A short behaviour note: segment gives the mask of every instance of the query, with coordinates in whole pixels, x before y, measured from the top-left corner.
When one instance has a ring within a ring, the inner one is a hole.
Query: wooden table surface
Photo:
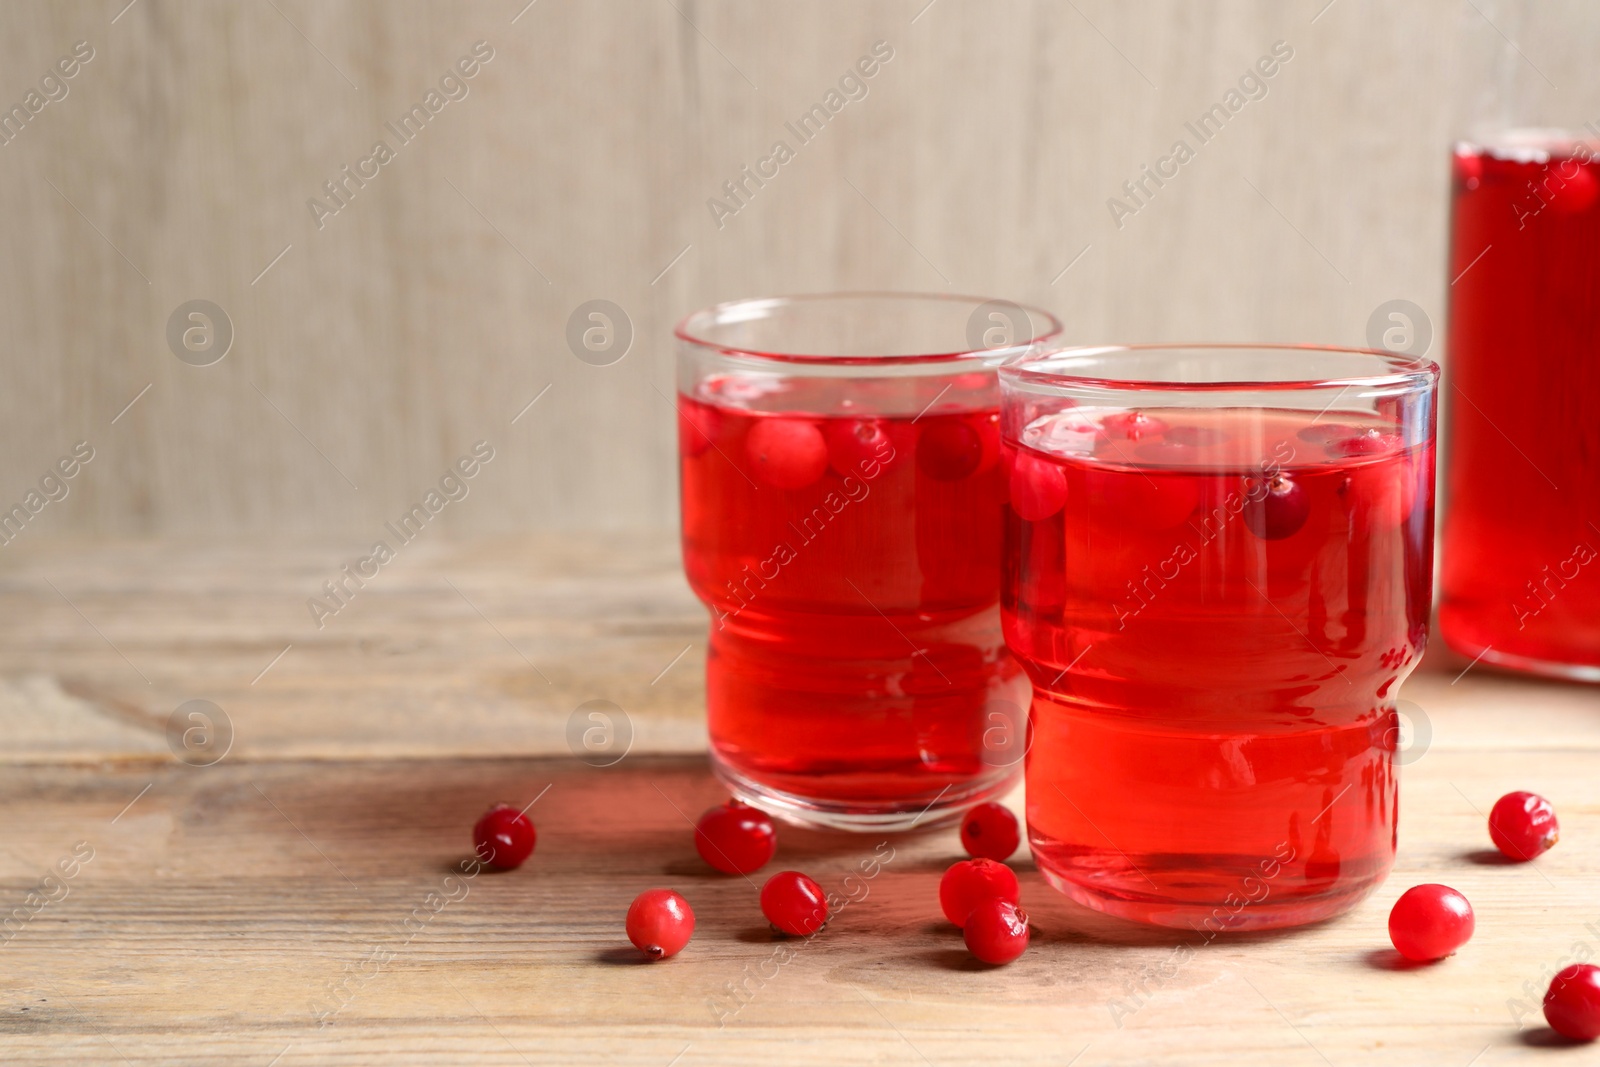
[[[360,546],[13,543],[0,552],[0,900],[0,1059],[7,1063],[502,1064],[1012,1063],[1403,1064],[1597,1063],[1600,1049],[1563,1044],[1544,1026],[1536,1005],[1552,970],[1600,949],[1600,690],[1502,676],[1435,651],[1402,691],[1424,721],[1404,769],[1398,866],[1379,893],[1345,917],[1310,929],[1213,941],[1117,922],[1071,904],[1044,884],[1024,854],[1016,862],[1036,931],[1030,952],[1006,969],[975,968],[934,903],[940,871],[961,853],[953,830],[884,839],[781,830],[780,860],[857,899],[812,941],[774,942],[756,907],[757,882],[712,873],[694,855],[688,819],[724,796],[706,770],[701,723],[704,615],[683,584],[670,538],[418,543],[317,627],[305,604]],[[1443,880],[1473,900],[1479,931],[1461,954],[1433,967],[1398,968],[1384,932],[1388,906],[1405,886]],[[1489,855],[1484,814],[1500,794],[1521,787],[1546,794],[1561,812],[1563,842],[1535,865],[1505,866]],[[666,883],[685,893],[699,916],[691,947],[667,963],[638,964],[621,933],[623,911],[638,890]],[[539,850],[520,872],[463,876],[470,824],[491,801],[535,801]],[[609,767],[581,763],[568,748],[568,719],[587,700],[609,700],[632,748]],[[198,699],[222,709],[209,738],[171,728],[173,710]],[[891,857],[872,878],[844,879],[874,855]]]

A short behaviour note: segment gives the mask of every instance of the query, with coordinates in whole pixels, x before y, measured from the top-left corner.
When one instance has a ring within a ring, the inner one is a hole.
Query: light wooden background
[[[671,528],[674,514],[671,323],[715,299],[851,287],[964,291],[1037,302],[1058,312],[1076,341],[1251,338],[1363,342],[1372,309],[1396,297],[1421,304],[1442,334],[1448,142],[1504,33],[1579,119],[1586,116],[1600,13],[1575,2],[1543,5],[1535,25],[1486,0],[1118,3],[1114,0],[892,0],[789,4],[696,0],[513,0],[448,3],[309,0],[12,2],[0,7],[0,98],[9,108],[81,39],[96,56],[0,155],[0,502],[10,505],[79,439],[96,448],[96,461],[25,534],[374,539],[479,438],[498,456],[437,525],[447,535],[571,529]],[[469,88],[319,232],[305,203],[481,39],[495,52]],[[1295,58],[1139,215],[1116,228],[1105,203],[1281,38]],[[895,55],[813,143],[719,230],[705,203],[882,39]],[[179,303],[203,297],[224,307],[236,331],[230,354],[212,367],[185,366],[166,348],[165,323]],[[566,348],[567,316],[591,298],[624,307],[636,338],[620,363],[591,367]]]

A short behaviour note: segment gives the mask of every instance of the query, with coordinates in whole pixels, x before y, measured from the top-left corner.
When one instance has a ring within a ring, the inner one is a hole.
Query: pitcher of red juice
[[[1501,129],[1457,144],[1453,155],[1448,417],[1450,451],[1443,544],[1441,632],[1461,655],[1502,667],[1579,680],[1600,681],[1600,272],[1595,268],[1600,232],[1600,129],[1571,132],[1549,129]]]
[[[1448,645],[1474,663],[1574,680],[1600,682],[1600,272],[1595,268],[1600,231],[1600,74],[1587,49],[1593,33],[1575,32],[1577,8],[1523,0],[1496,0],[1464,20],[1455,45],[1463,93],[1455,122],[1463,133],[1450,156],[1450,233],[1446,370],[1440,631]],[[1590,31],[1600,24],[1592,10],[1584,12]]]

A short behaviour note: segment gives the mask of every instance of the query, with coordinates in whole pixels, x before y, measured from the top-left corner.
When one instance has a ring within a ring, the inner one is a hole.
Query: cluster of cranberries
[[[966,815],[961,828],[961,841],[974,859],[955,864],[942,879],[939,892],[943,913],[962,930],[969,950],[981,961],[995,965],[1012,961],[1027,947],[1029,936],[1027,914],[1018,906],[1019,892],[1016,876],[1003,862],[1021,843],[1016,817],[998,804],[981,804]],[[766,865],[776,852],[776,830],[768,815],[735,800],[707,810],[695,826],[695,848],[707,863],[722,873],[748,875]],[[672,956],[686,946],[694,929],[694,912],[681,894],[661,887],[639,894],[629,909],[625,928],[630,941],[651,960]],[[831,917],[825,891],[814,879],[798,871],[782,871],[768,878],[758,895],[761,912],[776,931],[789,936],[808,937],[818,932]]]
[[[1425,883],[1408,889],[1396,902],[1389,917],[1389,933],[1394,947],[1407,960],[1429,963],[1453,954],[1471,938],[1476,924],[1473,909],[1465,897],[1451,887]],[[1488,820],[1490,837],[1497,849],[1514,862],[1529,862],[1553,846],[1559,838],[1559,827],[1552,805],[1537,794],[1518,791],[1503,796],[1493,807]],[[1590,964],[1573,964],[1554,975],[1542,1005],[1548,1023],[1558,1033],[1573,1040],[1590,1041],[1600,1037],[1600,967]]]
[[[695,828],[695,848],[707,863],[722,873],[747,875],[766,865],[776,853],[776,832],[772,820],[764,813],[735,800],[705,811]],[[682,895],[670,889],[658,888],[639,894],[627,913],[626,931],[630,941],[651,960],[673,956],[688,943],[694,928],[693,910]],[[762,887],[759,899],[761,911],[775,929],[789,936],[809,936],[820,930],[830,916],[823,888],[807,874],[785,870],[770,877]]]
[[[1029,917],[1019,904],[1020,889],[1015,873],[1004,863],[1021,843],[1017,820],[1010,811],[997,803],[983,803],[969,811],[961,823],[960,840],[973,859],[956,862],[944,873],[939,886],[939,903],[946,918],[961,929],[967,948],[976,959],[995,966],[1008,963],[1020,956],[1030,943]]]
[[[908,446],[914,450],[916,469],[935,481],[956,482],[994,466],[999,456],[998,416],[992,413],[973,417],[935,413],[914,430],[889,426],[884,420],[827,419],[821,421],[796,417],[762,418],[750,429],[745,440],[745,459],[754,478],[764,485],[787,490],[801,489],[819,480],[830,467],[842,475],[856,473],[863,463],[878,462]],[[703,453],[720,427],[713,408],[702,408],[710,417],[687,420],[696,433],[683,435],[693,456]]]
[[[949,866],[938,885],[939,906],[948,920],[960,929],[969,952],[981,962],[999,966],[1017,959],[1029,946],[1030,928],[1015,873],[1005,863],[1021,843],[1016,816],[998,803],[983,803],[970,810],[961,822],[960,839],[971,858]],[[1436,883],[1410,887],[1391,908],[1388,926],[1394,948],[1409,961],[1432,962],[1453,954],[1471,938],[1476,924],[1473,909],[1461,892]],[[776,829],[769,815],[735,800],[705,811],[695,828],[695,847],[707,864],[724,873],[747,875],[770,863],[777,849]],[[637,895],[626,915],[625,928],[629,940],[650,960],[672,957],[688,944],[695,926],[694,913],[685,897],[670,888],[654,888]],[[1489,817],[1489,833],[1496,848],[1512,861],[1529,862],[1558,842],[1559,826],[1552,806],[1544,797],[1515,791],[1499,799]],[[1546,1020],[1560,1035],[1583,1042],[1600,1038],[1600,966],[1574,963],[1555,975],[1542,1003]],[[820,884],[802,872],[784,871],[771,876],[760,889],[760,911],[777,931],[796,938],[814,935],[829,921],[829,905]],[[503,803],[488,810],[473,827],[474,850],[482,862],[504,870],[519,867],[535,849],[536,829],[523,812]]]

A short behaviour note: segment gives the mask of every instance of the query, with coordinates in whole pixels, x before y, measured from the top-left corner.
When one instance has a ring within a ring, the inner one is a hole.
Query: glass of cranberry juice
[[[791,821],[861,830],[938,825],[977,801],[1006,792],[1020,773],[1029,685],[1001,639],[999,611],[1003,487],[995,365],[1057,334],[1060,325],[1048,314],[1006,302],[904,294],[844,294],[734,302],[692,314],[679,325],[678,397],[683,551],[688,583],[712,612],[706,677],[712,765],[735,796]]]
[[[1600,138],[1546,129],[1512,129],[1460,143],[1454,151],[1447,423],[1450,443],[1442,549],[1440,632],[1448,645],[1472,660],[1545,675],[1600,683],[1600,359],[1600,277],[1592,267],[1600,237]]]
[[[1397,818],[1397,691],[1424,649],[1430,609],[1436,366],[1428,361],[1375,352],[1292,346],[1135,346],[1038,352],[1002,367],[1002,450],[1007,490],[1003,616],[1006,641],[1034,684],[1026,783],[1029,832],[1036,864],[1052,884],[1080,903],[1133,920],[1209,932],[1302,924],[1347,910],[1382,881],[1393,861]]]

